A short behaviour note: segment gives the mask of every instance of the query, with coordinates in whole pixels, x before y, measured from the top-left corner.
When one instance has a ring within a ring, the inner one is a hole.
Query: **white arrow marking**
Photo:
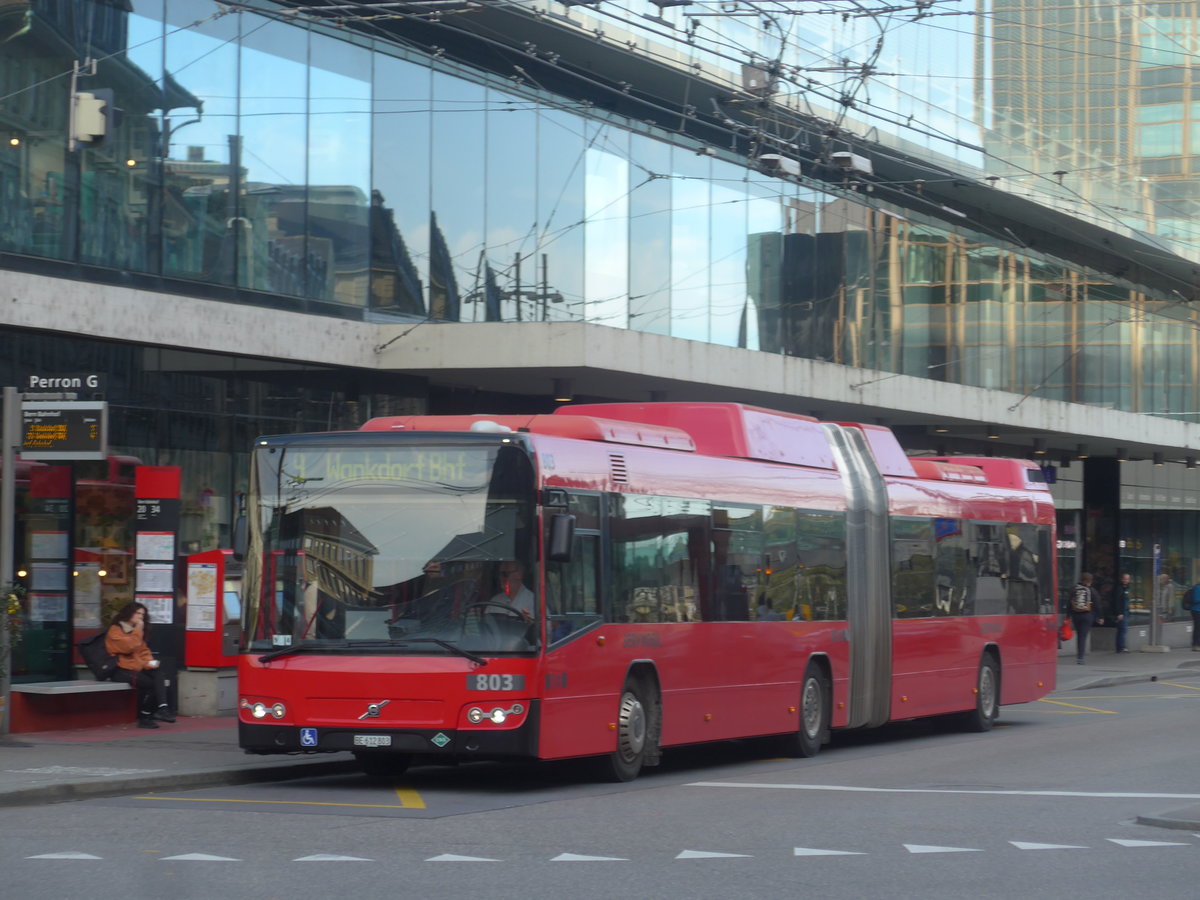
[[[562,853],[550,861],[628,861],[628,859],[598,856],[580,855],[569,853]]]
[[[676,859],[699,859],[722,858],[753,858],[744,854],[715,852],[701,851],[685,850],[677,855]]]
[[[946,847],[942,846],[904,844],[905,849],[914,854],[929,853],[946,853],[969,852],[983,852],[977,848]]]
[[[331,854],[315,854],[306,857],[298,858],[292,861],[374,861],[369,859],[357,857]]]
[[[1192,846],[1183,842],[1169,842],[1142,840],[1122,839],[1110,839],[1108,840],[1121,846],[1133,848],[1138,847],[1177,846]]]
[[[808,848],[796,847],[794,850],[794,856],[824,856],[847,855],[864,855],[860,852],[852,851],[830,850],[826,849]]]
[[[1090,849],[1084,846],[1074,845],[1065,845],[1016,841],[1008,842],[1020,850],[1044,850],[1067,849]]]
[[[242,861],[237,859],[220,856],[198,853],[192,853],[168,857],[160,857],[160,861]]]
[[[27,857],[27,859],[85,859],[98,860],[103,858],[88,853],[68,851],[62,852],[50,853]]]
[[[426,859],[425,861],[462,862],[493,862],[500,861],[495,859],[451,854],[447,853],[434,857]]]

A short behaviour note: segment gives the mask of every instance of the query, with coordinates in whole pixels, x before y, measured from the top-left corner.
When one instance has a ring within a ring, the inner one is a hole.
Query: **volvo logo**
[[[381,713],[382,708],[391,702],[385,699],[376,703],[370,703],[367,707],[366,711],[362,715],[358,717],[360,721],[369,718],[379,717]]]

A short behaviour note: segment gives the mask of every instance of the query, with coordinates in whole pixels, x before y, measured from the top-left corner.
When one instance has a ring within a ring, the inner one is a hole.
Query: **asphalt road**
[[[778,759],[764,741],[670,752],[663,766],[626,785],[595,784],[579,764],[516,766],[478,764],[456,768],[415,768],[394,784],[352,775],[107,799],[5,811],[0,822],[0,896],[18,898],[183,898],[568,897],[1075,898],[1142,897],[1193,898],[1200,894],[1200,834],[1140,825],[1136,818],[1200,804],[1196,759],[1200,678],[1056,694],[1043,702],[1007,709],[992,734],[968,735],[926,722],[840,736],[814,760]]]

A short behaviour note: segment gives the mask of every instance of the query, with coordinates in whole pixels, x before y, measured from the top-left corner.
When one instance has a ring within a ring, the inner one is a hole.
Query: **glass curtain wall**
[[[626,121],[514,80],[494,78],[348,32],[335,35],[293,16],[288,22],[202,0],[136,0],[116,5],[69,0],[31,0],[31,27],[0,44],[0,252],[87,263],[225,288],[230,298],[342,315],[468,321],[573,320],[1064,400],[1200,421],[1200,331],[1194,311],[1025,252],[998,248],[980,236],[873,207],[869,198],[827,186],[769,178],[728,155],[641,122]],[[71,81],[80,92],[111,92],[117,115],[102,136],[68,142]]]

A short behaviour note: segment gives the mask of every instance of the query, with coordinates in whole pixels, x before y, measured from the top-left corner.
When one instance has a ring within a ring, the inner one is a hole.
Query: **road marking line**
[[[256,804],[297,805],[335,807],[366,808],[401,809],[406,807],[393,804],[377,804],[343,803],[312,801],[265,800],[226,798],[183,798],[160,795],[145,795],[136,797],[132,799],[151,800],[169,800],[173,802],[198,802]]]
[[[960,789],[936,788],[884,788],[855,786],[736,782],[692,782],[685,786],[722,787],[786,790],[911,794],[953,794],[1019,796],[1095,798],[1100,799],[1149,799],[1200,800],[1200,794],[1192,793],[1126,792],[1097,792],[1042,790]]]
[[[467,856],[446,853],[424,860],[430,862],[500,862],[498,859]]]
[[[1115,839],[1109,838],[1108,840],[1121,846],[1129,848],[1162,847],[1167,846],[1194,846],[1184,842],[1170,842],[1143,840],[1121,839]]]
[[[332,862],[349,861],[375,861],[370,859],[351,856],[319,853],[299,858],[292,861]]]
[[[1193,691],[1200,691],[1200,687],[1192,685],[1161,681],[1158,684],[1181,688]]]
[[[1105,710],[1060,701],[1052,700],[1046,698],[1042,698],[1037,702],[1053,704],[1078,710],[1100,714],[1117,714],[1113,711]]]
[[[220,856],[202,853],[190,853],[186,854],[161,858],[160,861],[243,861],[239,859]]]
[[[926,845],[905,844],[901,845],[912,854],[941,853],[978,852],[984,852],[977,848],[968,848]]]
[[[1089,849],[1088,847],[1077,845],[1069,845],[1014,841],[1008,842],[1018,849],[1025,850],[1046,850],[1069,849]]]
[[[567,852],[563,852],[549,861],[571,861],[575,862],[590,861],[629,861],[628,859],[611,857],[585,855],[581,855]]]
[[[426,805],[419,793],[415,790],[401,787],[395,787],[396,794],[404,808],[417,809],[427,809]]]

